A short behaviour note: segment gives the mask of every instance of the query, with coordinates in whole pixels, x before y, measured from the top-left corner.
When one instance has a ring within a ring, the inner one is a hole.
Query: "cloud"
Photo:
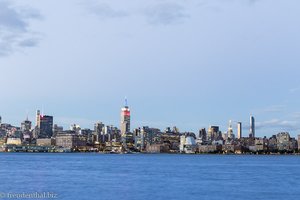
[[[285,105],[271,105],[264,108],[261,108],[253,110],[253,113],[258,114],[268,114],[273,113],[271,114],[278,113],[283,113],[287,110],[287,106]]]
[[[263,110],[264,113],[271,113],[278,112],[276,113],[280,112],[284,112],[285,111],[287,106],[285,105],[273,105],[271,106],[270,106],[264,109]]]
[[[144,13],[146,17],[149,24],[156,25],[167,25],[176,24],[184,22],[185,19],[189,17],[189,15],[185,13],[185,8],[182,6],[176,3],[166,2],[167,3],[162,3],[151,6],[145,9]]]
[[[295,119],[299,120],[300,118],[300,112],[295,112],[290,115]]]
[[[247,1],[249,5],[253,5],[257,3],[259,0],[247,0]]]
[[[36,38],[28,38],[30,39],[26,39],[24,40],[19,42],[19,46],[24,47],[33,47],[38,45],[39,40]]]
[[[155,3],[145,7],[143,3],[136,3],[137,9],[133,10],[127,7],[128,10],[122,9],[116,9],[112,3],[105,3],[94,0],[87,2],[83,1],[79,4],[85,6],[89,14],[93,14],[102,20],[111,19],[117,19],[129,17],[133,16],[140,17],[145,17],[148,23],[152,25],[167,25],[176,24],[184,22],[184,20],[190,16],[185,12],[185,7],[181,5],[177,2],[171,2],[173,1],[167,2],[158,3],[155,1],[150,1]]]
[[[289,93],[295,93],[299,91],[300,89],[300,87],[297,87],[289,89]]]
[[[32,33],[29,28],[29,22],[34,19],[40,19],[42,18],[38,11],[25,7],[16,7],[7,1],[1,1],[0,4],[0,56],[5,56],[22,47],[31,47],[36,46],[38,42],[36,34]]]
[[[270,120],[261,122],[257,122],[256,125],[256,129],[274,129],[274,128],[287,131],[299,131],[300,129],[299,122],[297,121],[282,120],[278,119],[274,119]]]
[[[97,3],[93,2],[95,3],[90,3],[86,4],[88,8],[88,11],[92,14],[96,15],[101,19],[117,18],[121,18],[129,16],[129,13],[124,10],[119,10],[112,8],[109,4],[103,3]]]

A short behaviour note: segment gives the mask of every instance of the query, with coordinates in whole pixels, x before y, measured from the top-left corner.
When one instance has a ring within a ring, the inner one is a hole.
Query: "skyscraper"
[[[100,135],[103,131],[103,129],[105,125],[101,122],[98,122],[94,124],[94,131],[98,134]]]
[[[127,99],[125,99],[125,105],[121,110],[121,122],[120,127],[121,131],[121,135],[123,135],[129,132],[130,132],[130,110],[127,103]]]
[[[36,113],[36,127],[37,125],[37,128],[40,123],[40,110],[37,110]]]
[[[98,122],[94,124],[94,136],[97,138],[94,138],[94,141],[99,142],[105,142],[105,135],[103,133],[103,129],[105,125],[101,122]]]
[[[211,141],[215,140],[220,139],[221,133],[219,130],[219,126],[210,126],[207,133],[207,140]]]
[[[237,135],[238,139],[241,139],[242,137],[242,122],[238,122],[237,125]]]
[[[227,133],[227,137],[231,139],[235,138],[234,137],[232,125],[232,121],[230,119],[229,124],[229,125]]]
[[[207,137],[207,133],[205,128],[203,128],[199,130],[199,137],[202,141],[206,141]]]
[[[249,136],[250,138],[254,138],[255,136],[255,118],[252,116],[250,116],[250,131]]]
[[[31,129],[32,122],[28,120],[28,116],[26,119],[27,120],[24,120],[21,124],[21,131],[24,132],[29,132]]]
[[[51,138],[53,134],[53,116],[43,115],[41,115],[39,110],[37,110],[36,115],[36,129],[37,133],[36,134],[38,138]]]

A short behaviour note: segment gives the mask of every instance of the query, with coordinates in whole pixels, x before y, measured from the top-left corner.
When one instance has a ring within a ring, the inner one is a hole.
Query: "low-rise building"
[[[235,145],[229,144],[224,144],[226,145],[222,145],[222,149],[224,153],[234,153],[235,149]]]
[[[146,152],[149,153],[165,153],[169,152],[169,149],[167,145],[163,144],[147,144],[146,147]]]
[[[192,154],[196,152],[196,145],[195,138],[191,136],[182,135],[180,138],[180,153],[185,153]]]
[[[197,151],[200,153],[216,153],[222,151],[222,145],[198,145]]]
[[[297,142],[298,150],[300,150],[300,135],[298,135]]]
[[[256,151],[262,151],[266,150],[266,147],[264,142],[264,138],[255,138],[255,147]]]
[[[277,147],[277,140],[275,135],[273,135],[270,139],[269,137],[268,144],[268,151],[270,152],[274,152],[278,150]]]
[[[55,144],[55,139],[53,138],[38,138],[40,139],[36,139],[36,145],[39,146],[54,146]]]
[[[21,139],[19,138],[7,138],[6,144],[11,145],[21,145],[22,143]]]
[[[294,151],[298,149],[298,143],[296,139],[295,138],[291,138],[289,144],[290,144],[289,149],[292,151]]]
[[[277,142],[277,147],[279,151],[290,150],[290,134],[287,132],[280,132],[282,133],[278,133],[276,136]]]
[[[87,140],[85,136],[83,135],[71,134],[68,133],[64,134],[58,134],[56,137],[56,146],[60,147],[73,149],[74,148],[79,148],[85,146],[86,146]]]

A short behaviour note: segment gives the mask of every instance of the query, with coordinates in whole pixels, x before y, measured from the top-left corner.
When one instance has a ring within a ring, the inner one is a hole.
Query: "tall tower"
[[[238,139],[241,139],[242,137],[242,122],[238,122],[237,125],[237,135]]]
[[[203,128],[199,130],[199,137],[202,141],[206,141],[207,137],[206,129],[204,128]]]
[[[232,122],[230,119],[229,123],[228,132],[227,131],[228,137],[229,138],[234,138],[233,133]]]
[[[37,110],[36,115],[36,130],[35,137],[42,138],[51,138],[53,134],[53,116],[43,115],[40,114],[40,110]]]
[[[129,132],[130,132],[130,110],[128,106],[127,100],[125,97],[125,105],[121,110],[121,122],[120,127],[121,131],[121,135],[123,135]]]
[[[51,138],[53,134],[53,116],[44,115],[40,115],[39,133],[39,138]]]
[[[105,142],[105,135],[103,133],[104,124],[101,122],[97,122],[97,124],[96,122],[94,126],[94,130],[96,137],[96,141],[99,142]]]
[[[37,110],[36,113],[36,125],[39,129],[40,127],[40,110]]]
[[[254,138],[255,136],[255,118],[252,116],[250,116],[250,131],[249,136],[250,138]]]
[[[32,122],[30,121],[29,120],[27,115],[26,121],[25,119],[21,124],[21,131],[24,132],[29,132],[31,129]]]

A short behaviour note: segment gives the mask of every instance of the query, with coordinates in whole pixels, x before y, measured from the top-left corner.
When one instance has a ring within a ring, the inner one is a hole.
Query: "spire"
[[[128,101],[126,96],[125,99],[125,107],[128,107]]]
[[[28,119],[29,112],[30,111],[26,110],[26,121],[30,121]]]
[[[232,120],[229,120],[229,128],[232,128]]]

